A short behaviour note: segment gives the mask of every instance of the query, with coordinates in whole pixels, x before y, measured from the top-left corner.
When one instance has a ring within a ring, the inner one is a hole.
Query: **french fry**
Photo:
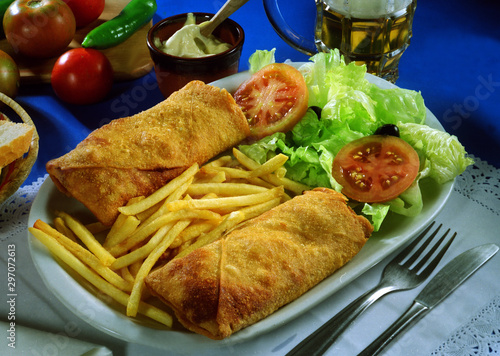
[[[73,232],[67,226],[64,221],[61,217],[56,217],[53,222],[56,229],[58,231],[69,238],[73,241],[77,242],[77,239]]]
[[[105,225],[100,222],[92,222],[94,223],[86,224],[85,227],[91,234],[96,235],[106,231],[109,230],[109,227]]]
[[[134,250],[127,254],[117,258],[110,268],[114,270],[121,269],[130,265],[139,260],[142,260],[148,256],[153,250],[162,240],[167,233],[172,227],[175,223],[171,223],[161,227],[146,244]]]
[[[219,167],[224,166],[228,164],[233,160],[231,156],[230,155],[226,155],[220,157],[205,164],[202,168],[213,167]]]
[[[134,275],[133,277],[128,267],[127,265],[127,267],[123,267],[120,271],[120,273],[123,279],[124,279],[133,285],[133,284],[135,280]]]
[[[213,199],[218,198],[217,194],[213,193],[209,193],[205,195],[200,199]]]
[[[34,224],[34,227],[53,238],[65,248],[87,265],[109,282],[118,288],[125,291],[130,291],[132,286],[131,284],[124,280],[124,279],[109,268],[103,265],[97,257],[77,243],[61,233],[46,223],[38,219]]]
[[[207,210],[181,210],[183,211],[170,212],[159,217],[150,223],[139,228],[128,238],[117,245],[110,247],[108,252],[113,256],[119,256],[125,253],[145,240],[163,226],[171,222],[183,219],[197,219],[216,220],[220,220],[221,216],[214,212]]]
[[[227,178],[225,172],[220,171],[216,173],[212,174],[208,174],[200,171],[195,177],[195,181],[194,182],[198,184],[203,183],[221,183],[225,182]]]
[[[131,274],[134,278],[134,282],[140,267],[141,267],[144,260],[139,260],[133,263],[133,264],[129,266],[129,270]]]
[[[282,166],[282,167],[277,168],[273,173],[276,177],[280,178],[284,178],[286,174],[287,171],[285,167]]]
[[[146,220],[152,216],[154,214],[160,209],[164,202],[162,201],[160,201],[160,202],[134,215],[129,215],[131,216],[135,216],[138,220],[142,221],[141,222]],[[120,215],[124,215],[127,216],[127,215],[121,213]]]
[[[267,189],[271,189],[277,186],[266,181],[259,177],[252,177],[247,180],[251,184],[267,188]]]
[[[116,234],[116,233],[120,228],[121,227],[128,216],[123,214],[119,214],[109,231],[103,244],[104,248],[110,245],[110,242],[108,241],[112,235]]]
[[[252,170],[251,175],[253,177],[260,177],[271,173],[282,167],[284,163],[288,160],[288,156],[287,156],[283,154],[278,154],[258,167]]]
[[[216,174],[220,172],[224,172],[226,176],[226,179],[235,179],[240,178],[247,179],[251,178],[251,171],[240,169],[239,168],[225,167],[221,166],[223,167],[214,167],[206,168],[206,171],[211,173]]]
[[[260,164],[252,159],[236,148],[233,148],[232,152],[237,161],[244,167],[252,171],[258,168],[259,168]]]
[[[303,184],[296,182],[285,177],[281,178],[280,178],[273,174],[269,174],[263,177],[263,179],[275,185],[281,185],[287,190],[297,195],[301,194],[305,191],[310,189],[309,187]]]
[[[59,212],[59,216],[63,219],[66,224],[97,258],[102,262],[104,266],[109,266],[115,261],[115,257],[110,254],[96,239],[92,233],[82,224],[70,215],[64,212]]]
[[[49,249],[49,251],[60,259],[66,264],[100,291],[106,294],[119,303],[125,306],[128,304],[129,298],[129,294],[122,291],[103,279],[72,254],[53,238],[49,235],[42,231],[32,227],[28,229],[37,239]],[[139,313],[143,314],[169,327],[172,327],[173,319],[171,315],[160,309],[141,301],[138,307]]]
[[[112,228],[108,234],[103,244],[103,247],[108,248],[116,245],[120,243],[132,234],[137,228],[141,221],[134,216],[121,215],[118,217],[124,217],[122,223],[114,229]],[[115,227],[115,225],[112,226]]]
[[[152,211],[148,216],[141,216],[139,220],[143,221],[142,226],[146,225],[150,223],[162,215],[168,212],[166,206],[169,202],[174,201],[181,199],[190,185],[194,179],[194,177],[190,177],[186,182],[182,184],[176,189],[160,204],[158,204],[156,211]]]
[[[282,186],[265,191],[261,193],[251,194],[243,196],[229,197],[224,197],[211,199],[187,200],[181,200],[169,203],[167,208],[171,211],[177,211],[183,209],[215,209],[232,207],[243,206],[261,203],[277,197],[281,197],[284,192]]]
[[[176,223],[168,232],[160,244],[150,253],[141,266],[136,276],[135,280],[129,300],[127,304],[127,308],[126,312],[127,316],[136,316],[139,307],[144,286],[144,281],[147,276],[158,260],[173,241],[179,234],[183,230],[190,224],[190,220],[183,220]]]
[[[177,248],[185,242],[189,240],[194,239],[208,231],[213,229],[222,220],[222,216],[220,220],[216,221],[214,220],[210,220],[203,222],[192,223],[177,236],[170,246],[170,248]],[[205,195],[200,199],[210,199],[217,198],[217,194],[213,193],[209,193]]]
[[[119,214],[119,215],[111,227],[109,231],[103,244],[104,247],[109,247],[107,246],[113,245],[117,243],[112,236],[114,236],[122,226],[128,216],[123,214]],[[130,205],[139,201],[145,198],[144,196],[139,196],[137,197],[131,198],[126,205]]]
[[[244,213],[240,211],[235,211],[227,216],[221,223],[221,224],[214,229],[208,233],[198,238],[195,242],[175,256],[174,258],[180,258],[188,254],[196,249],[212,242],[218,239],[245,219]]]
[[[305,185],[291,180],[283,176],[282,178],[281,173],[279,175],[267,174],[261,178],[270,183],[276,186],[282,185],[287,190],[295,194],[302,194],[303,191],[311,189]],[[260,167],[259,163],[253,160],[237,149],[233,147],[233,154],[240,164],[250,170],[255,171]]]
[[[127,206],[121,207],[117,210],[126,215],[133,215],[137,214],[158,203],[164,199],[170,194],[192,177],[198,172],[199,168],[198,164],[195,163],[180,175],[172,180],[149,196],[141,201],[134,204]]]
[[[202,222],[198,223],[193,223],[184,230],[177,237],[172,243],[169,247],[173,249],[178,247],[187,241],[192,240],[205,233],[215,228],[217,226],[211,222]]]
[[[187,193],[191,195],[202,195],[210,193],[214,193],[218,195],[230,196],[243,195],[254,194],[266,191],[268,189],[256,185],[241,183],[192,183],[187,190]]]
[[[268,201],[258,204],[246,207],[241,209],[240,211],[245,214],[245,220],[248,220],[258,216],[267,211],[280,204],[281,200],[280,198],[275,198]]]

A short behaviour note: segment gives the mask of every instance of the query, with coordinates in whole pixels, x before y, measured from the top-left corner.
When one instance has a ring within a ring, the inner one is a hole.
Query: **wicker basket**
[[[35,126],[29,115],[26,112],[19,104],[4,94],[0,92],[0,101],[9,106],[19,117],[24,123],[34,126],[32,141],[28,152],[21,157],[1,169],[0,178],[0,204],[6,201],[9,197],[15,193],[24,182],[28,176],[38,156],[39,144],[39,137]],[[6,116],[2,114],[3,118],[9,120]]]

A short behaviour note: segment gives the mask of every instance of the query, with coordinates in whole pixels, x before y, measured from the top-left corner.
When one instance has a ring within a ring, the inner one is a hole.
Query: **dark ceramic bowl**
[[[167,97],[173,92],[181,89],[184,85],[193,80],[200,80],[207,83],[220,79],[238,72],[239,62],[244,41],[244,32],[241,26],[232,20],[227,19],[216,28],[213,33],[217,38],[224,42],[231,44],[231,48],[219,54],[198,58],[185,58],[174,56],[167,54],[157,47],[154,40],[155,37],[159,38],[162,43],[170,37],[183,26],[187,18],[187,14],[180,14],[162,20],[153,26],[148,33],[147,42],[154,65],[156,75],[159,87],[163,95]],[[207,13],[193,13],[197,23],[199,23],[209,20],[215,15]]]

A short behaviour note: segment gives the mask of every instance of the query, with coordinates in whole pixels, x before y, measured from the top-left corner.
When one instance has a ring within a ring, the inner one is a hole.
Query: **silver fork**
[[[286,356],[297,355],[322,355],[338,337],[354,320],[358,316],[378,299],[391,292],[411,289],[417,287],[431,274],[445,253],[455,237],[456,233],[438,250],[439,246],[443,243],[450,230],[449,228],[429,250],[427,248],[440,230],[442,224],[437,227],[425,241],[419,246],[420,242],[434,225],[433,221],[414,241],[401,252],[385,267],[379,284],[358,298],[333,317],[289,352]],[[412,253],[418,247],[417,251]]]

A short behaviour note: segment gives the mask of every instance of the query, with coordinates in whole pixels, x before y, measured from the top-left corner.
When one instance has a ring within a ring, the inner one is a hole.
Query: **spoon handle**
[[[249,0],[228,0],[208,23],[204,24],[201,28],[201,34],[204,36],[209,36],[216,27],[237,10]]]

